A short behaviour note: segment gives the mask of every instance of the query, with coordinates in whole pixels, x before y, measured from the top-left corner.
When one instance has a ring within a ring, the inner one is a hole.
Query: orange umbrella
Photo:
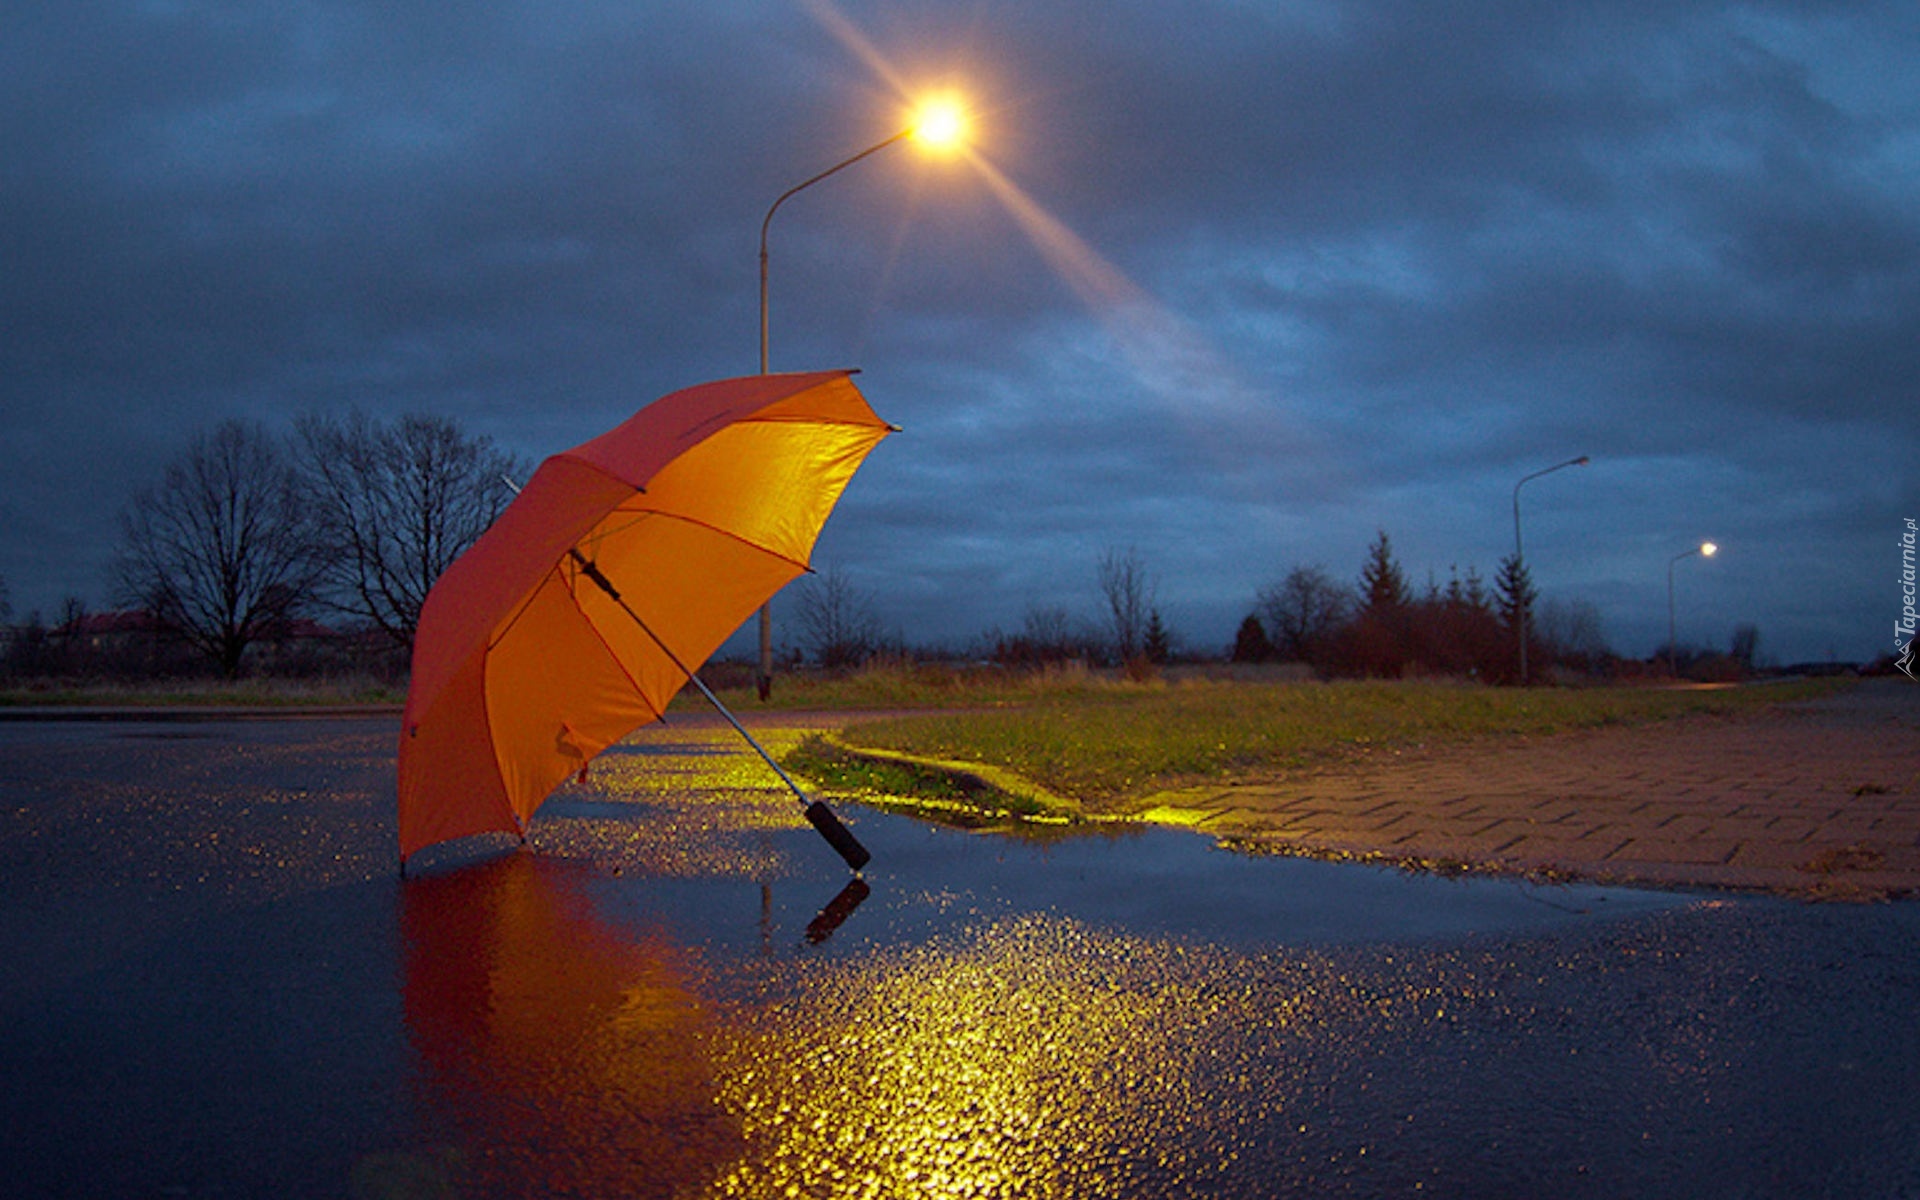
[[[493,831],[521,834],[550,791],[606,747],[660,714],[681,687],[698,667],[761,603],[805,570],[820,528],[867,453],[893,429],[874,414],[845,371],[750,376],[700,385],[664,396],[610,432],[545,461],[494,524],[434,585],[420,613],[399,754],[399,836],[402,865],[418,849],[455,838]],[[816,801],[807,816],[857,870],[867,855]]]

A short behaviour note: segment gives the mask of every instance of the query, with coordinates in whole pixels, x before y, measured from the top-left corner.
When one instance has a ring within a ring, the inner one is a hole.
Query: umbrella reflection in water
[[[634,938],[596,918],[580,886],[589,875],[566,861],[515,853],[486,864],[412,881],[403,890],[405,1021],[417,1062],[416,1100],[420,1141],[454,1146],[423,1154],[463,1185],[463,1194],[539,1194],[672,1195],[706,1181],[740,1151],[738,1126],[717,1103],[707,1043],[714,1019],[689,982],[695,972],[689,951],[661,937]]]

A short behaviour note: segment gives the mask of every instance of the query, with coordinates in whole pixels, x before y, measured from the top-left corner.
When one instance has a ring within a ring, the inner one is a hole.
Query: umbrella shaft
[[[581,573],[605,592],[654,643],[753,749],[803,804],[807,819],[853,871],[858,872],[871,860],[870,854],[821,801],[811,801],[796,783],[707,686],[636,613],[597,566],[573,548],[568,551]]]
[[[697,675],[691,672],[686,672],[688,678],[715,708],[793,792],[804,805],[812,803],[800,788],[767,751],[745,728]],[[669,650],[669,657],[673,657]]]
[[[569,553],[581,572],[609,596],[659,648],[673,664],[698,690],[756,752],[804,805],[812,803],[800,788],[707,686],[636,613],[597,566],[580,554],[577,549],[570,549]]]

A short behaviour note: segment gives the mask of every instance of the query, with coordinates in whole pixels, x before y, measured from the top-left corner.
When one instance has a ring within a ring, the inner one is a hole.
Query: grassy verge
[[[142,684],[113,684],[68,680],[42,680],[0,689],[0,706],[117,707],[318,707],[402,704],[405,699],[405,689],[365,678],[319,681],[263,680],[220,681],[200,680]]]
[[[881,719],[856,725],[842,735],[848,745],[1006,769],[1050,792],[1071,797],[1091,812],[1126,812],[1131,801],[1165,789],[1269,773],[1373,749],[1650,722],[1692,714],[1748,712],[1824,695],[1848,685],[1832,681],[1798,681],[1720,690],[1665,690],[1630,688],[1506,689],[1410,682],[1279,685],[1203,682],[1174,685],[1113,685],[1042,694],[1009,706]]]
[[[962,668],[923,664],[884,664],[850,672],[786,672],[777,675],[770,701],[760,702],[752,686],[750,668],[732,662],[703,667],[700,677],[732,708],[741,712],[767,711],[929,709],[1021,706],[1047,695],[1073,695],[1110,686],[1096,673],[1076,664],[1036,671],[1008,670],[988,667]],[[689,687],[677,695],[670,710],[700,708],[706,703]]]
[[[902,806],[968,827],[1039,821],[1060,824],[1071,821],[1058,806],[1000,783],[978,771],[925,764],[854,751],[818,735],[810,735],[782,760],[785,766],[830,791],[857,795],[881,806]]]

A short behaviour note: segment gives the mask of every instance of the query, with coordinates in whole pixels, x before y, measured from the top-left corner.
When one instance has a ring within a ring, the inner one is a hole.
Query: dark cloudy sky
[[[757,368],[755,242],[768,203],[788,186],[901,127],[904,87],[957,85],[978,103],[977,160],[936,161],[903,143],[798,196],[773,224],[773,367],[855,367],[876,410],[903,427],[857,477],[816,554],[869,593],[886,624],[910,639],[958,642],[1047,606],[1093,614],[1097,557],[1132,545],[1157,579],[1159,607],[1189,645],[1224,646],[1259,588],[1302,563],[1351,579],[1380,528],[1416,584],[1476,568],[1489,579],[1511,546],[1515,481],[1581,453],[1594,462],[1531,482],[1521,494],[1528,556],[1545,596],[1596,604],[1617,650],[1644,656],[1666,637],[1668,561],[1706,537],[1725,549],[1678,566],[1681,640],[1724,646],[1735,624],[1754,623],[1775,659],[1867,658],[1892,650],[1904,520],[1920,513],[1920,4],[1829,3],[1032,0],[421,3],[417,0],[65,0],[10,4],[0,48],[0,564],[18,617],[74,594],[105,607],[119,510],[193,434],[235,415],[284,429],[303,411],[434,412],[536,458],[585,440],[664,391]]]

